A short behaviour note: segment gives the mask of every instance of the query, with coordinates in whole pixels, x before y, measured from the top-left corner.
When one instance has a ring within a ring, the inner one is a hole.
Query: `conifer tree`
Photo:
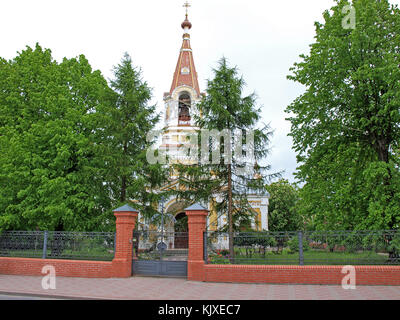
[[[109,82],[113,92],[108,96],[108,107],[104,110],[104,131],[100,132],[103,148],[101,152],[104,156],[105,168],[105,179],[106,185],[115,206],[134,199],[137,207],[143,215],[151,215],[154,211],[152,204],[158,201],[158,196],[154,191],[165,182],[165,169],[159,164],[149,164],[146,158],[146,151],[154,141],[146,141],[148,132],[153,130],[160,118],[155,109],[155,105],[149,105],[152,97],[151,89],[142,78],[141,70],[134,67],[131,57],[126,53],[118,66],[114,67],[114,78]]]
[[[195,119],[196,125],[201,129],[198,133],[199,143],[199,162],[192,165],[180,164],[174,167],[180,173],[181,190],[177,191],[178,197],[191,202],[197,202],[208,203],[213,200],[218,215],[227,214],[228,222],[223,231],[229,231],[229,239],[230,257],[234,259],[233,242],[233,232],[244,226],[249,226],[254,219],[254,214],[248,201],[248,193],[265,193],[265,186],[268,180],[276,176],[272,174],[266,174],[270,167],[262,164],[269,151],[267,147],[271,134],[267,125],[260,127],[261,113],[261,108],[257,106],[255,93],[243,97],[243,91],[245,84],[243,78],[239,77],[237,67],[229,67],[226,59],[222,58],[219,62],[219,68],[213,70],[214,78],[208,81],[206,95],[198,106],[200,113]],[[208,139],[204,133],[213,131],[220,133],[229,133],[221,139]],[[220,152],[216,161],[214,153],[218,148]],[[201,150],[205,143],[208,144],[208,150]],[[248,139],[253,133],[255,139]],[[243,148],[235,148],[241,144]],[[204,155],[204,151],[211,151]]]

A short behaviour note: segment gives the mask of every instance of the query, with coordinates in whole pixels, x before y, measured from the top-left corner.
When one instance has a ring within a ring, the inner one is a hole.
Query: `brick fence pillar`
[[[126,278],[132,276],[132,257],[133,245],[132,243],[133,231],[135,227],[138,215],[139,212],[127,205],[124,206],[113,211],[116,218],[116,233],[115,256],[112,262],[113,268],[113,276],[120,278]]]
[[[196,204],[185,209],[186,214],[188,217],[189,243],[188,262],[188,280],[200,281],[204,281],[205,279],[204,261],[203,234],[206,229],[206,221],[209,211],[200,205]]]

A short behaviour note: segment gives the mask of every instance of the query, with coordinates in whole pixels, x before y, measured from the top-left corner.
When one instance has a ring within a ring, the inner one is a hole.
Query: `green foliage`
[[[271,246],[276,246],[276,241],[274,237],[272,236],[267,232],[254,232],[250,233],[240,233],[239,235],[235,236],[234,237],[234,245],[237,246],[260,246],[264,248],[267,247]]]
[[[290,252],[294,253],[295,252],[299,252],[299,240],[297,235],[295,235],[289,240],[287,244],[290,250]],[[304,252],[310,250],[310,247],[308,241],[305,239],[303,239],[303,250]]]
[[[52,58],[51,51],[37,45],[33,49],[28,47],[9,62],[0,58],[0,182],[0,230],[110,231],[115,229],[112,209],[129,198],[139,199],[144,213],[155,196],[151,191],[152,187],[159,185],[163,175],[159,166],[148,166],[145,158],[146,134],[158,120],[153,107],[147,107],[151,94],[147,84],[141,81],[140,72],[134,70],[128,56],[116,70],[116,79],[111,82],[112,89],[99,71],[94,71],[83,55],[70,59],[64,58],[60,64]]]
[[[397,260],[397,262],[400,262],[400,232],[397,232],[394,236],[390,241],[388,248],[389,253],[390,251],[391,257]]]
[[[149,105],[152,96],[150,87],[142,78],[141,70],[134,67],[130,56],[125,54],[120,64],[114,68],[114,78],[110,82],[112,90],[107,97],[108,104],[101,110],[102,116],[100,126],[105,129],[98,133],[98,139],[102,141],[99,152],[103,155],[105,165],[104,170],[104,176],[114,207],[125,203],[131,199],[138,201],[134,204],[143,216],[151,217],[156,212],[151,203],[158,203],[161,195],[157,195],[154,191],[166,181],[167,173],[160,164],[149,164],[146,157],[146,152],[154,141],[147,141],[147,134],[154,129],[160,117],[156,112],[155,106]]]
[[[174,228],[175,232],[188,232],[188,218],[189,217],[185,216],[184,217],[176,221],[175,225],[174,223]]]
[[[343,28],[342,23],[346,15],[343,11],[344,6],[349,5],[348,1],[340,0],[330,11],[324,11],[324,23],[316,23],[316,40],[311,46],[309,55],[301,55],[302,60],[291,68],[292,74],[288,78],[306,86],[306,91],[287,108],[292,126],[290,134],[293,139],[299,165],[297,177],[304,185],[300,193],[299,213],[308,217],[308,221],[314,228],[328,230],[377,229],[389,229],[398,228],[400,223],[400,180],[397,151],[400,138],[400,94],[400,70],[399,66],[400,54],[400,12],[397,6],[390,5],[388,1],[364,0],[356,0],[352,1],[356,14],[356,29]]]
[[[362,248],[368,247],[368,242],[369,244],[370,240],[368,236],[364,239],[360,236],[356,234],[358,233],[353,232],[344,237],[346,238],[339,243],[344,246],[346,251],[352,253],[353,253]],[[334,247],[334,243],[332,244],[333,241],[331,239],[331,247],[335,248]]]
[[[0,229],[31,230],[36,228],[54,230],[91,230],[99,227],[98,215],[108,204],[107,196],[102,187],[102,181],[97,169],[98,158],[92,133],[96,129],[94,122],[96,111],[103,101],[102,97],[108,89],[107,83],[99,71],[93,71],[84,55],[71,59],[64,59],[60,64],[53,60],[50,50],[44,50],[37,44],[34,49],[28,47],[11,61],[1,60],[0,67],[0,147],[2,151],[0,159]]]
[[[237,68],[228,66],[228,61],[224,58],[219,61],[218,69],[214,69],[214,78],[207,83],[206,95],[198,106],[201,116],[195,116],[196,125],[201,129],[222,131],[228,129],[232,131],[231,141],[222,141],[219,146],[221,151],[217,164],[211,163],[212,157],[212,152],[210,152],[210,164],[188,165],[176,165],[175,170],[179,172],[180,182],[183,188],[177,191],[177,196],[191,203],[197,202],[208,203],[218,196],[222,201],[214,202],[216,210],[219,216],[227,214],[228,218],[227,229],[231,224],[233,232],[250,226],[256,214],[251,208],[248,198],[248,193],[265,193],[265,186],[267,181],[276,175],[266,174],[270,167],[261,165],[269,151],[267,147],[271,134],[268,127],[260,124],[261,116],[261,110],[257,103],[255,93],[243,97],[243,91],[245,84],[243,78],[239,76]],[[248,147],[253,147],[255,159],[258,163],[250,164],[247,171],[242,170],[245,164],[240,156],[232,149],[232,162],[227,164],[224,157],[224,145],[230,143],[233,147],[238,138],[235,132],[242,131],[242,144],[246,146],[246,136],[250,130],[254,130],[254,144]],[[214,150],[218,145],[215,141],[211,143],[210,150]]]
[[[267,190],[270,195],[268,211],[269,211],[268,218],[269,231],[294,231],[299,230],[303,227],[301,224],[301,219],[297,211],[297,204],[299,200],[299,188],[294,184],[290,184],[288,180],[282,179],[267,186]]]

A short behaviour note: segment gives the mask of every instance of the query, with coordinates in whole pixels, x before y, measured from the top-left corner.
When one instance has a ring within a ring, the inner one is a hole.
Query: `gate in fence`
[[[133,254],[132,275],[155,276],[187,277],[188,240],[188,232],[170,232],[148,231],[133,231]]]

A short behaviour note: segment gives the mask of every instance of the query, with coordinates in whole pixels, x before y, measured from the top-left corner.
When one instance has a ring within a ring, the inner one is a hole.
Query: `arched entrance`
[[[185,213],[186,212],[180,212],[175,216],[174,233],[175,231],[174,242],[174,248],[179,249],[187,249],[188,247],[188,219]]]
[[[188,231],[187,218],[184,210],[188,205],[183,202],[179,202],[175,200],[171,200],[166,206],[165,214],[166,212],[169,218],[165,220],[165,225],[164,229],[149,230],[141,231],[136,235],[138,245],[137,250],[138,253],[133,260],[132,269],[132,274],[137,275],[150,275],[163,276],[186,277],[188,272],[187,268],[188,250]]]

